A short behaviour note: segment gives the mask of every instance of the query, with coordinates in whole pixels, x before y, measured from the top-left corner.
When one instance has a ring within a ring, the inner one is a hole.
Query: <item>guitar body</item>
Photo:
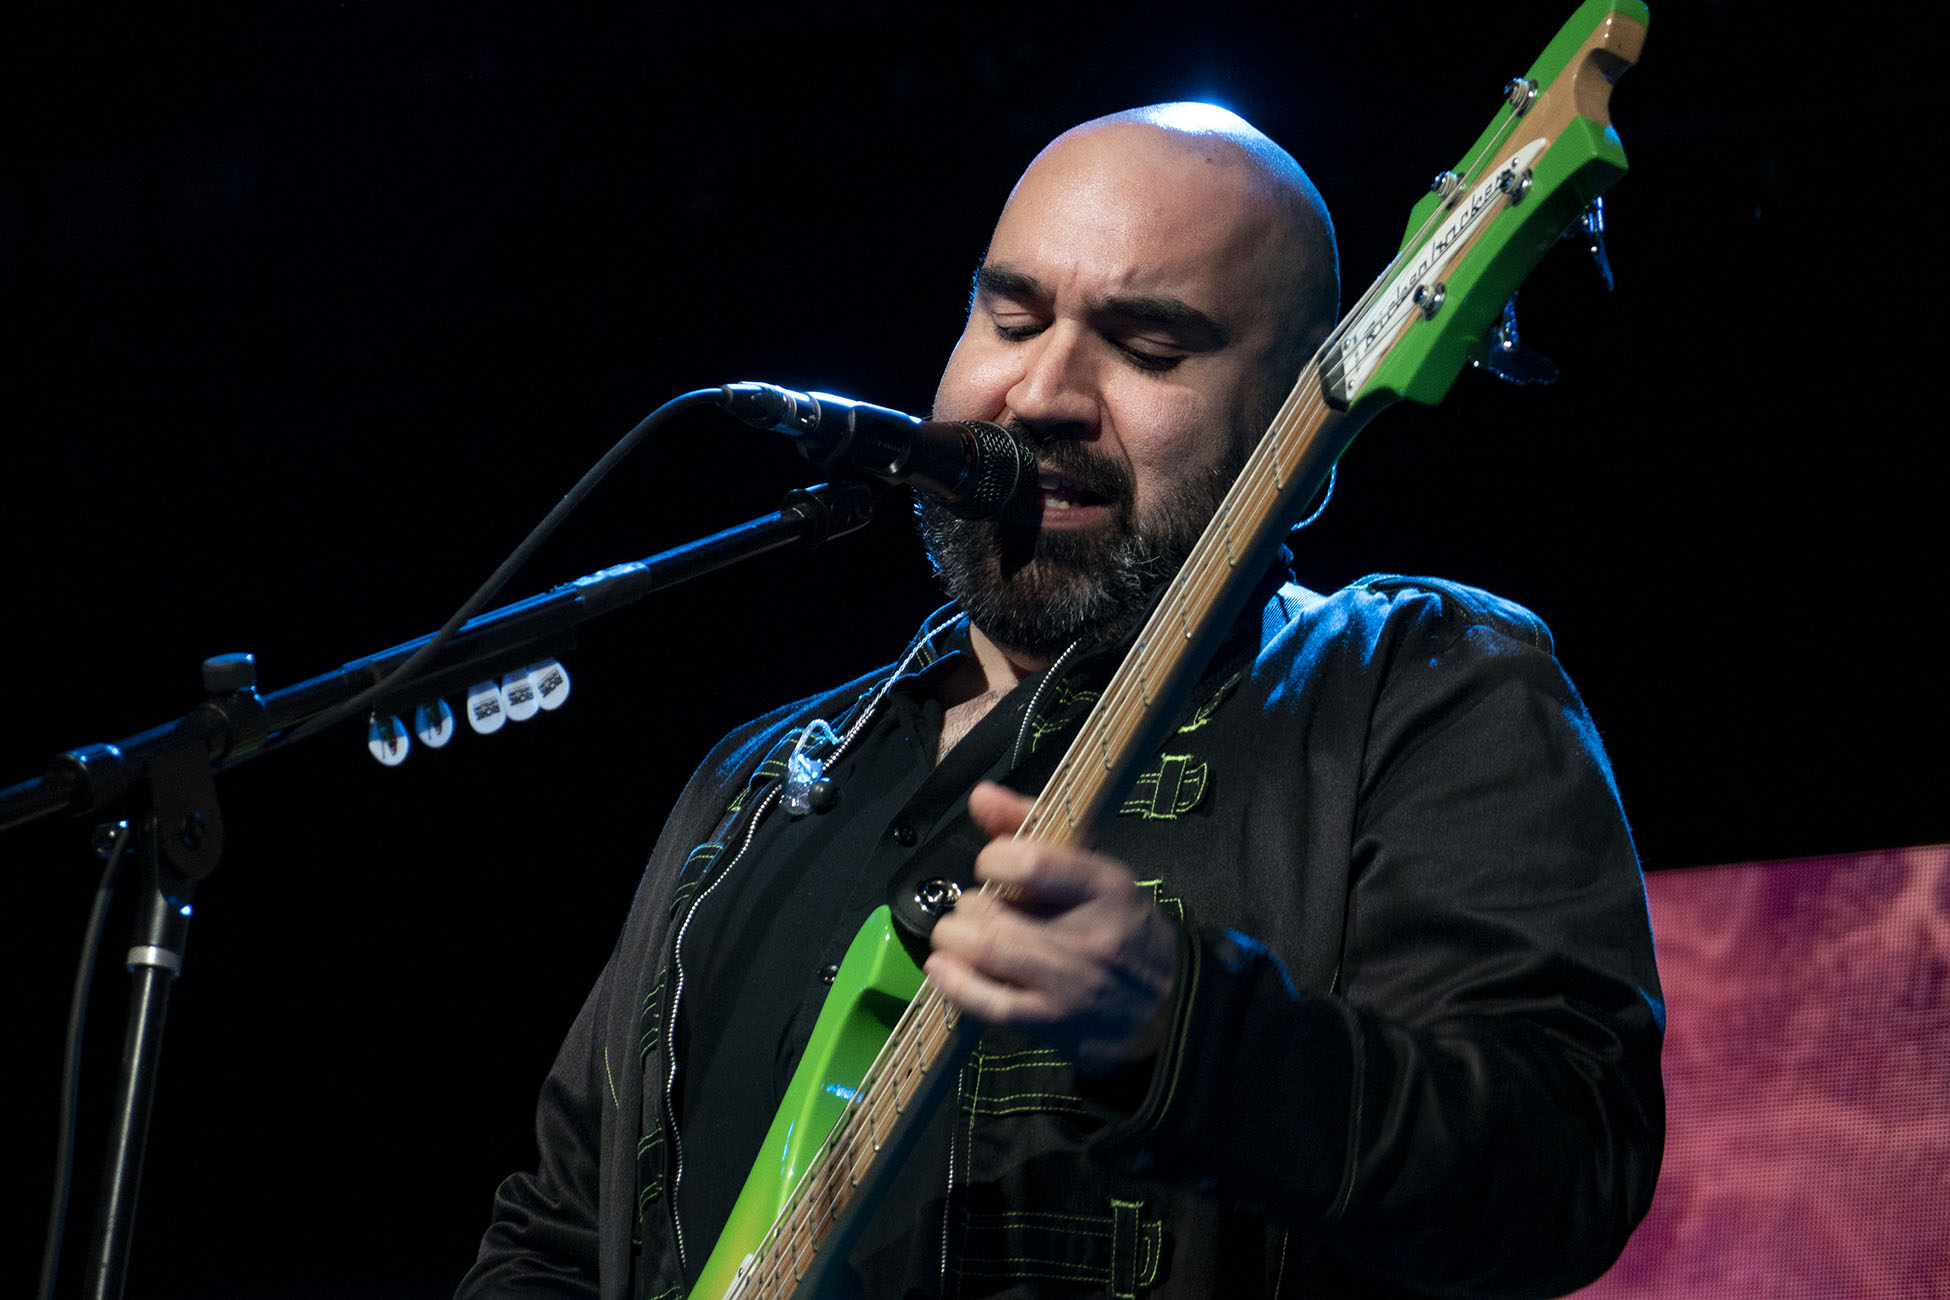
[[[704,1267],[692,1300],[720,1300],[729,1293],[746,1258],[759,1248],[816,1155],[830,1137],[881,1048],[924,979],[898,937],[886,905],[874,910],[849,946],[802,1057],[724,1229]],[[828,1250],[832,1265],[843,1265],[842,1250]]]

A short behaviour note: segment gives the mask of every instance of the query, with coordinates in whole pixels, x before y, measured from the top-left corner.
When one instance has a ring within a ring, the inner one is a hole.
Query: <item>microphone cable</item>
[[[301,740],[365,710],[435,657],[467,621],[482,610],[613,469],[655,429],[677,413],[705,404],[722,405],[726,390],[716,387],[689,391],[661,405],[630,429],[585,473],[487,579],[423,645],[387,675],[349,699],[324,710],[275,738],[276,743]]]

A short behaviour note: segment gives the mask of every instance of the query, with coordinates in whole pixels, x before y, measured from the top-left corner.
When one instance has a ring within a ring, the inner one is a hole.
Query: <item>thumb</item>
[[[985,781],[974,787],[969,796],[969,811],[976,825],[990,838],[1015,834],[1033,806],[1031,799],[993,782]]]

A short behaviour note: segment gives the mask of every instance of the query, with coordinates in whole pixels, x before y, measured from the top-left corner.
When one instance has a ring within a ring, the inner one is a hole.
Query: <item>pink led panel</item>
[[[1670,1119],[1664,1166],[1652,1209],[1613,1271],[1579,1296],[1597,1298],[1950,1300],[1950,845],[1659,873],[1648,878],[1651,912],[1669,1014],[1664,1063]]]

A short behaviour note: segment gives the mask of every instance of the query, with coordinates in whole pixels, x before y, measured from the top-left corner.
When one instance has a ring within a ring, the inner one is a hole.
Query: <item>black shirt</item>
[[[685,1155],[677,1197],[688,1239],[701,1245],[690,1253],[693,1283],[758,1155],[758,1143],[782,1099],[822,1007],[834,972],[861,923],[914,861],[949,861],[963,879],[980,841],[967,817],[967,792],[982,779],[1001,779],[1012,766],[1024,714],[1043,675],[1029,678],[998,704],[936,765],[943,710],[938,698],[945,681],[968,664],[965,623],[940,639],[949,652],[897,678],[863,729],[832,758],[833,745],[807,747],[824,758],[822,776],[832,783],[833,801],[795,816],[778,803],[766,810],[741,854],[734,843],[722,850],[730,865],[716,867],[680,943],[684,983],[676,1024],[676,1113]],[[798,742],[797,728],[774,749],[768,767],[783,764]]]

